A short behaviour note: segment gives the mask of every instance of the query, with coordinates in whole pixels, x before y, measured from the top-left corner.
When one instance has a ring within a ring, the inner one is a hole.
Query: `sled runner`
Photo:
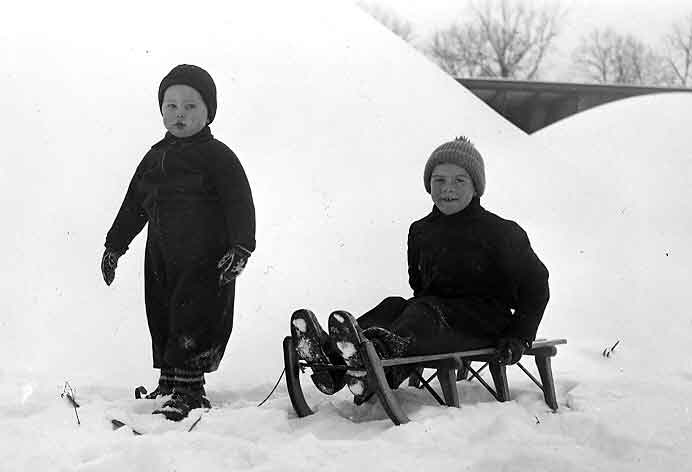
[[[500,402],[510,400],[510,395],[505,365],[500,365],[496,359],[497,352],[495,348],[489,348],[442,354],[384,359],[380,358],[371,342],[365,338],[357,348],[365,364],[368,377],[374,380],[376,387],[375,392],[385,411],[395,425],[406,424],[409,420],[385,379],[385,367],[406,365],[414,368],[409,385],[417,386],[422,385],[442,405],[459,407],[459,396],[456,384],[457,380],[466,379],[470,373],[472,379],[476,379]],[[515,364],[543,391],[545,401],[552,410],[558,409],[550,359],[557,354],[557,345],[566,344],[566,339],[535,340],[530,348],[525,352],[523,356],[533,356],[539,373],[540,382],[520,363]],[[292,338],[289,336],[284,339],[283,345],[287,387],[293,408],[299,417],[304,417],[314,413],[305,400],[300,381],[300,374],[305,368],[344,369],[343,366],[310,365],[299,359]],[[482,379],[480,372],[487,366],[489,367],[493,380],[494,388]],[[436,376],[441,386],[442,398],[429,384]],[[426,380],[422,375],[425,368],[434,369],[435,373]],[[471,364],[478,361],[486,363],[476,371]]]

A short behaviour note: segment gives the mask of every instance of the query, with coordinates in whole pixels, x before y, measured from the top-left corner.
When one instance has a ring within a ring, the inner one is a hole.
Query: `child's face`
[[[450,215],[458,212],[467,207],[476,192],[472,179],[465,169],[455,164],[444,163],[436,166],[431,175],[431,196],[434,203],[441,212],[446,215]]]
[[[207,108],[199,92],[190,86],[178,84],[169,87],[165,90],[162,106],[162,113],[164,126],[170,133],[179,138],[185,138],[194,135],[205,127],[208,121],[208,113]]]

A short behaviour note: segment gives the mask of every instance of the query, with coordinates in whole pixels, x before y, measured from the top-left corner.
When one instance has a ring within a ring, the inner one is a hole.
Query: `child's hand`
[[[122,254],[107,248],[106,249],[102,257],[101,265],[101,269],[104,280],[107,285],[110,286],[114,279],[115,275],[115,270],[117,267],[117,262],[119,258]]]
[[[219,284],[220,288],[234,280],[242,273],[246,265],[251,252],[241,246],[237,245],[231,249],[222,257],[216,267],[220,269]]]

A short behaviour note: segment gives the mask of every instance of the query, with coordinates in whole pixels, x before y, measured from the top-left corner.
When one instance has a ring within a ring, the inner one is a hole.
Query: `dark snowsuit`
[[[147,316],[152,342],[154,368],[173,368],[214,372],[218,367],[232,330],[235,287],[234,281],[219,289],[217,263],[227,250],[238,244],[252,252],[255,248],[255,211],[250,188],[244,171],[238,159],[230,149],[212,136],[208,126],[192,137],[179,139],[169,133],[146,154],[134,174],[119,212],[106,238],[106,247],[124,254],[133,239],[148,222],[145,262],[145,295]]]
[[[406,352],[412,355],[440,353],[494,345],[500,337],[515,337],[527,342],[533,341],[549,298],[548,271],[532,250],[526,234],[518,224],[501,218],[481,207],[478,197],[474,197],[465,210],[446,216],[435,207],[429,215],[411,225],[408,237],[408,259],[409,281],[415,296],[408,300],[392,296],[358,319],[360,327],[380,326],[413,340]]]

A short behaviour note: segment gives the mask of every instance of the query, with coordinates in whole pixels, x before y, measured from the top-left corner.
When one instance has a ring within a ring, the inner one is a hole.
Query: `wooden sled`
[[[471,376],[469,380],[476,379],[499,401],[503,402],[510,399],[510,395],[505,365],[500,365],[495,359],[497,352],[495,348],[489,348],[442,354],[386,359],[380,359],[372,343],[365,339],[358,348],[362,359],[366,359],[366,367],[369,378],[375,379],[376,394],[387,414],[395,425],[406,424],[409,420],[385,379],[384,367],[408,365],[414,368],[408,385],[426,388],[440,404],[459,408],[459,397],[456,382]],[[539,373],[540,382],[520,363],[515,364],[543,391],[545,401],[552,410],[558,410],[551,364],[551,358],[557,355],[557,345],[566,344],[566,339],[535,340],[530,349],[525,352],[523,356],[533,356]],[[307,367],[313,367],[298,359],[292,338],[289,336],[284,339],[283,345],[287,387],[293,408],[299,417],[305,417],[313,413],[304,396],[300,381],[300,374]],[[493,389],[479,374],[486,366],[489,367],[494,385]],[[441,398],[429,383],[436,376],[442,391]],[[434,374],[426,380],[422,375],[425,368],[434,369]],[[476,371],[471,364],[478,361],[486,363]],[[314,366],[324,368],[345,369],[338,366]]]

